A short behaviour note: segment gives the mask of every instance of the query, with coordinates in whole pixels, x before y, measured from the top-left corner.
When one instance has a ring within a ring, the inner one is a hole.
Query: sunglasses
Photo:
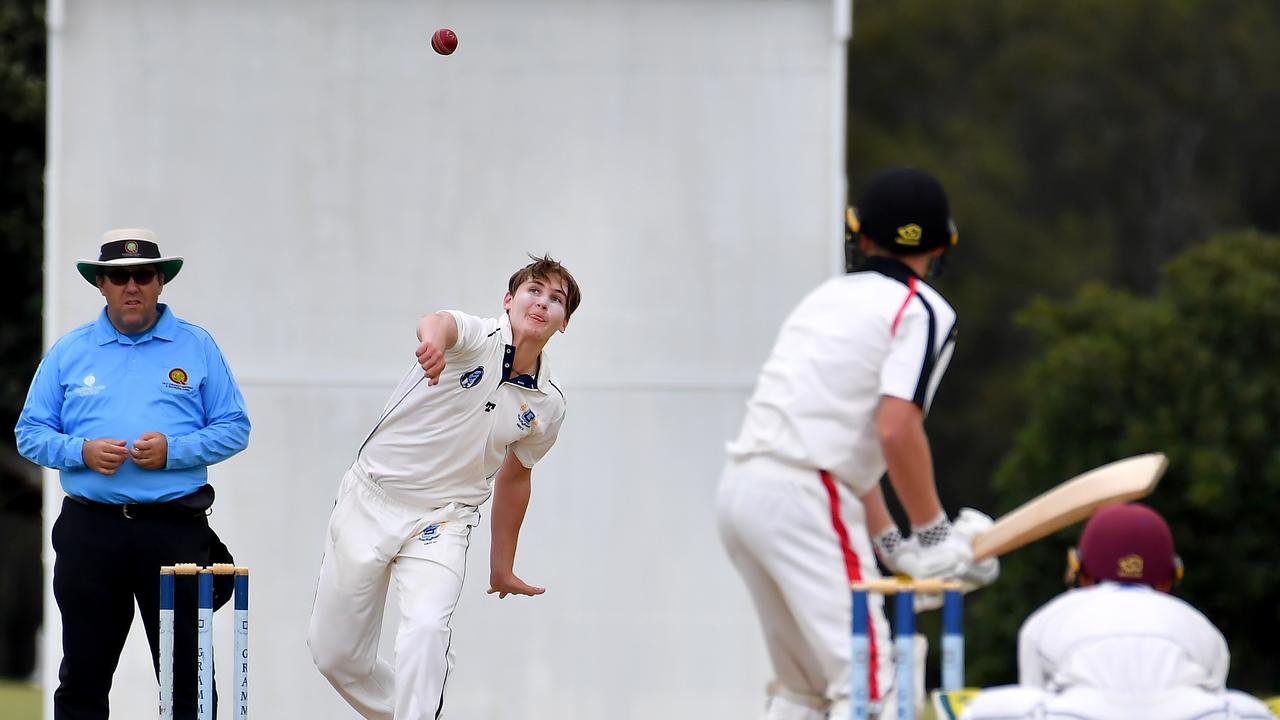
[[[157,276],[157,271],[152,268],[142,268],[133,270],[123,269],[113,269],[102,274],[114,285],[119,286],[126,286],[131,278],[139,286],[146,285],[152,282]]]

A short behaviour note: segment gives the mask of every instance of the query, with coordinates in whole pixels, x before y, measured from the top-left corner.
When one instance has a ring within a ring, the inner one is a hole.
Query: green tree
[[[1138,292],[1151,292],[1161,264],[1211,234],[1240,226],[1280,232],[1280,166],[1262,159],[1280,157],[1280,136],[1270,126],[1280,109],[1280,4],[1263,0],[1018,0],[905,0],[855,3],[855,25],[849,53],[847,165],[854,199],[863,180],[882,165],[909,163],[932,170],[946,183],[962,239],[938,284],[960,313],[958,348],[930,419],[944,501],[951,510],[966,504],[988,509],[998,500],[988,481],[1025,414],[1025,400],[1010,383],[1030,357],[1029,338],[1011,318],[1036,295],[1065,299],[1086,282],[1100,281]]]
[[[1277,536],[1270,512],[1280,504],[1280,361],[1280,239],[1251,230],[1220,235],[1168,262],[1156,295],[1145,298],[1094,283],[1066,302],[1039,299],[1020,314],[1021,323],[1033,332],[1041,349],[1023,375],[1021,388],[1030,408],[1027,420],[995,478],[1005,511],[1073,474],[1124,456],[1158,450],[1169,454],[1170,468],[1154,494],[1145,500],[1168,518],[1188,573],[1176,593],[1203,611],[1226,634],[1232,653],[1231,685],[1263,695],[1279,690],[1280,660],[1259,628],[1280,626],[1280,566],[1272,562]],[[1017,623],[1041,603],[1061,591],[1065,551],[1081,530],[1077,526],[1006,556],[998,585],[974,595],[970,610],[970,638],[972,679],[985,683],[1013,680]]]
[[[0,677],[28,677],[34,669],[36,631],[41,619],[42,595],[40,591],[40,492],[29,483],[24,471],[30,466],[17,455],[12,431],[41,352],[43,171],[45,154],[45,45],[44,3],[19,0],[0,0],[0,265],[9,272],[0,292],[4,320],[0,327],[0,435],[0,661]]]
[[[12,431],[41,351],[43,177],[45,153],[45,35],[44,3],[21,0],[0,0],[0,265],[11,272],[3,287],[4,322],[0,334],[0,421],[6,429],[0,452],[12,452]]]

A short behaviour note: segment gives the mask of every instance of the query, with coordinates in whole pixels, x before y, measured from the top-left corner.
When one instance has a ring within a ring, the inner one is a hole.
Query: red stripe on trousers
[[[833,529],[838,537],[844,561],[847,579],[851,583],[861,581],[862,575],[858,556],[851,546],[847,529],[840,514],[840,503],[835,482],[828,472],[824,470],[818,472],[828,495]],[[876,646],[877,642],[875,627],[870,607],[868,607],[869,667],[868,689],[871,701],[879,700],[880,695],[877,683],[878,655]]]
[[[892,323],[891,331],[891,335],[896,335],[896,331],[900,320],[910,302],[917,293],[917,279],[911,276],[908,280],[909,293],[896,314]]]

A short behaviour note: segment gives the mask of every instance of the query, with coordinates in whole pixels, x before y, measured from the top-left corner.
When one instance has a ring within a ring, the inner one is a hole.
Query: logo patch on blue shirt
[[[534,413],[529,407],[527,403],[521,403],[521,411],[517,417],[517,424],[520,429],[527,430],[538,425],[539,422]]]
[[[424,544],[432,544],[438,540],[440,533],[444,528],[447,523],[433,523],[425,528],[418,539]]]
[[[83,385],[73,390],[74,394],[82,397],[91,395],[95,395],[105,390],[106,385],[96,385],[96,378],[93,374],[89,374],[83,380]]]
[[[162,383],[167,387],[174,390],[180,390],[189,393],[195,390],[192,386],[188,385],[189,377],[187,372],[183,368],[175,367],[169,371],[167,378],[167,382]]]
[[[484,367],[480,366],[461,376],[460,381],[461,388],[470,388],[479,383],[484,373]]]

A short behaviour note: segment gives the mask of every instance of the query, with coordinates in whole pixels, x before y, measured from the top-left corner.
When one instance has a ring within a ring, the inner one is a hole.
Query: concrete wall
[[[443,306],[496,315],[508,275],[531,253],[549,252],[576,273],[585,294],[582,308],[548,350],[569,397],[570,413],[559,443],[537,470],[516,572],[549,590],[539,599],[487,597],[488,525],[477,529],[454,635],[459,661],[445,706],[460,718],[726,718],[758,715],[768,670],[750,601],[717,542],[711,504],[725,440],[735,432],[745,397],[782,317],[808,288],[837,271],[844,195],[842,139],[848,0],[589,0],[535,1],[249,0],[55,0],[51,2],[46,298],[46,344],[97,314],[102,298],[74,272],[74,259],[95,254],[103,230],[129,225],[155,228],[165,252],[185,255],[187,266],[162,297],[179,315],[211,329],[237,373],[255,426],[249,450],[210,471],[220,497],[211,520],[241,562],[253,568],[251,702],[258,718],[355,717],[313,668],[303,639],[325,527],[338,480],[412,356],[416,318]],[[140,630],[136,626],[112,690],[114,716],[140,718],[154,714],[155,687]],[[49,598],[44,667],[48,705],[56,681],[60,630]],[[461,47],[449,58],[431,52],[429,35],[443,25],[457,30]],[[60,499],[55,474],[46,476],[47,527]],[[228,615],[220,617],[220,666],[229,668]]]

